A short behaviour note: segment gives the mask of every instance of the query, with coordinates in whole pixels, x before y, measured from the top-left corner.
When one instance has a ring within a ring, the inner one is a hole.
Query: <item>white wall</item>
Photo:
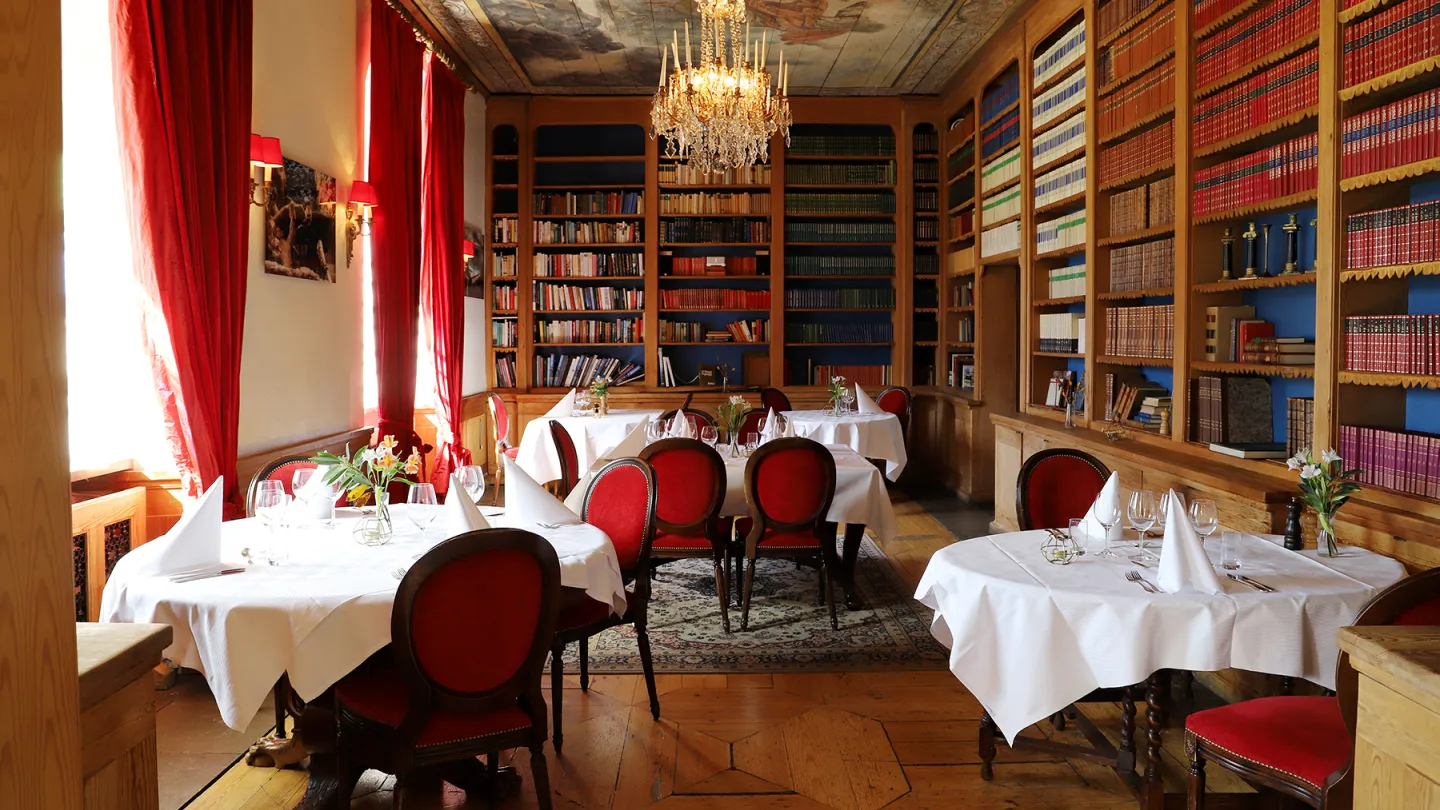
[[[337,206],[337,283],[310,281],[263,273],[262,211],[252,206],[249,278],[241,377],[239,451],[243,455],[362,426],[361,273],[358,261],[347,266],[342,206]],[[286,156],[338,177],[338,197],[346,200],[350,181],[358,171],[360,151],[357,79],[357,0],[254,0],[253,132],[279,138]]]
[[[465,111],[464,218],[468,226],[480,227],[485,233],[485,191],[486,173],[485,148],[488,135],[486,127],[486,100],[479,93],[466,94]],[[462,392],[467,396],[485,391],[488,387],[486,356],[487,346],[486,333],[490,326],[484,317],[482,300],[467,297],[465,303],[465,337]]]

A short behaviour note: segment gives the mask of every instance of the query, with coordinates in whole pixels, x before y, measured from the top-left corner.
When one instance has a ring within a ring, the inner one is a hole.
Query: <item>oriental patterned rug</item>
[[[756,570],[748,631],[740,631],[740,608],[730,608],[732,634],[723,632],[711,560],[682,560],[663,566],[652,584],[649,631],[656,673],[836,672],[945,669],[949,653],[929,634],[931,611],[913,599],[913,590],[868,536],[862,543],[856,569],[856,584],[866,609],[847,611],[837,589],[838,631],[831,628],[828,609],[819,599],[819,574],[811,567],[798,568],[789,560],[759,560]],[[637,673],[642,671],[633,628],[626,625],[595,636],[589,642],[590,673]],[[576,644],[566,650],[566,674],[578,673]]]

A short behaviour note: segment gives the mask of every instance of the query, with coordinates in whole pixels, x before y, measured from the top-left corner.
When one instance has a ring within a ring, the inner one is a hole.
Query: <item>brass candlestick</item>
[[[1269,242],[1272,225],[1268,223],[1263,225],[1263,257],[1260,274],[1261,277],[1269,277],[1272,275],[1269,269]]]
[[[1233,235],[1232,229],[1227,227],[1224,231],[1220,241],[1222,244],[1222,273],[1219,280],[1229,280],[1233,279],[1233,266],[1234,262],[1233,251],[1233,246],[1235,239]]]
[[[1258,267],[1257,240],[1259,235],[1254,221],[1247,224],[1247,229],[1241,235],[1245,243],[1245,261],[1246,267],[1243,279],[1253,279],[1258,278],[1257,271]]]
[[[1299,225],[1297,215],[1292,213],[1289,217],[1288,222],[1281,228],[1286,234],[1286,256],[1284,268],[1282,275],[1299,274],[1298,249],[1299,241],[1298,237],[1301,226]]]

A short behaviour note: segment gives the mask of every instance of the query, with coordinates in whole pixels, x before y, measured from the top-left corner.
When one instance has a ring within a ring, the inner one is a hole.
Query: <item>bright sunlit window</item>
[[[139,291],[134,279],[128,214],[121,176],[112,77],[108,0],[62,0],[62,69],[64,212],[64,255],[70,455],[72,471],[107,470],[128,461],[149,470],[173,469],[141,331]]]

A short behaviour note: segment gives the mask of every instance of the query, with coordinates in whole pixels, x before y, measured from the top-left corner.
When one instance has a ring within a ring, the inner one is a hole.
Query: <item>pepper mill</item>
[[[1286,526],[1284,536],[1284,548],[1295,551],[1303,550],[1303,544],[1301,522],[1301,515],[1303,508],[1303,504],[1299,497],[1292,497],[1287,508]]]

